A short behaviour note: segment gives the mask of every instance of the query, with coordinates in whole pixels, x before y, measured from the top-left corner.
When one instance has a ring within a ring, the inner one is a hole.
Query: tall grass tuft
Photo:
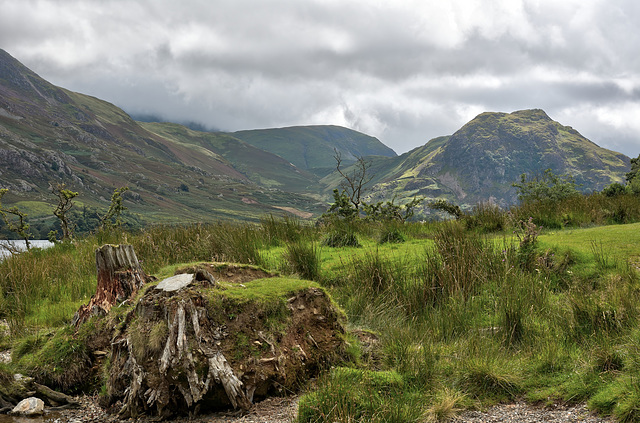
[[[320,251],[314,243],[291,242],[287,244],[284,255],[294,273],[298,273],[301,278],[316,281],[320,280]]]
[[[481,202],[476,205],[470,214],[464,217],[464,221],[467,229],[475,230],[484,233],[503,231],[507,225],[507,219],[504,211],[501,210],[499,206],[488,202]]]
[[[402,243],[406,241],[405,237],[399,229],[394,227],[390,228],[388,227],[384,227],[378,239],[378,243],[381,244],[391,243],[395,244]]]
[[[311,226],[303,224],[300,219],[286,215],[279,218],[270,215],[260,219],[260,227],[264,234],[265,241],[266,245],[275,246],[279,246],[287,242],[297,242],[304,238],[311,238],[313,230]]]
[[[446,387],[434,394],[431,404],[426,410],[424,419],[427,423],[431,423],[451,421],[468,401],[466,395],[460,391]]]
[[[375,252],[368,252],[361,258],[354,259],[352,263],[353,269],[353,281],[368,292],[372,292],[378,294],[385,290],[392,288],[395,284],[402,283],[403,277],[402,266],[395,260],[382,256],[377,249]]]
[[[59,325],[70,319],[83,300],[88,299],[95,291],[95,282],[96,274],[94,246],[89,243],[62,243],[44,251],[35,249],[8,258],[0,262],[0,291],[2,298],[0,314],[8,321],[13,332],[19,331],[25,324],[41,326]]]
[[[170,264],[201,260],[226,261],[260,265],[264,263],[259,251],[265,243],[264,234],[258,226],[249,224],[229,223],[219,223],[217,224],[196,224],[180,226],[155,226],[145,229],[140,235],[133,237],[131,241],[138,256],[143,258],[147,269],[153,272]]]
[[[478,347],[486,348],[486,350],[476,352],[461,363],[461,383],[471,395],[503,401],[512,399],[518,396],[521,391],[522,378],[514,366],[513,362],[505,358],[501,352],[497,351],[490,345],[484,343]]]
[[[604,249],[602,242],[598,243],[593,239],[590,244],[591,250],[596,266],[597,270],[601,271],[605,271],[616,266],[612,263],[608,253]]]
[[[339,230],[341,229],[330,232],[323,240],[322,245],[335,248],[344,247],[362,247],[355,233],[351,231],[347,230]]]
[[[320,382],[318,389],[301,397],[299,404],[298,417],[297,421],[301,423],[340,422],[389,422],[416,421],[420,417],[421,411],[417,398],[406,395],[403,389],[405,384],[401,375],[393,371],[374,371],[344,368],[336,368]]]
[[[480,286],[500,275],[504,266],[502,262],[502,257],[498,254],[494,243],[483,239],[473,233],[466,232],[463,226],[457,222],[444,223],[436,233],[434,239],[435,249],[426,249],[423,263],[418,272],[424,284],[424,291],[425,301],[434,304],[453,295],[460,295],[467,298],[477,292]]]

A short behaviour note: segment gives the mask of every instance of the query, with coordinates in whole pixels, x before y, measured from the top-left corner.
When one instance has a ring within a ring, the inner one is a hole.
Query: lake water
[[[26,250],[26,245],[25,241],[21,240],[0,240],[0,260],[10,255],[12,253],[4,246],[8,246],[12,250],[17,250],[22,251]],[[35,247],[40,248],[48,248],[54,245],[54,244],[47,240],[29,240],[30,244],[33,249]]]

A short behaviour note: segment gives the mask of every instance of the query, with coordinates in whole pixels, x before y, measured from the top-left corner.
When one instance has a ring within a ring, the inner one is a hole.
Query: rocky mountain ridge
[[[368,201],[379,201],[394,198],[401,203],[417,195],[430,199],[443,198],[467,207],[488,200],[505,207],[516,202],[516,191],[511,185],[522,173],[535,174],[550,168],[555,174],[572,174],[583,191],[599,190],[613,182],[623,181],[629,166],[629,157],[599,147],[571,128],[554,121],[542,110],[536,109],[505,113],[482,113],[450,136],[438,137],[415,149],[399,156],[375,138],[349,129],[329,125],[251,130],[229,133],[197,131],[174,123],[138,122],[116,106],[102,100],[56,87],[38,76],[4,51],[0,50],[0,186],[11,190],[2,202],[20,207],[32,217],[51,219],[52,187],[61,182],[80,194],[77,199],[79,205],[104,210],[115,187],[128,186],[126,205],[146,222],[187,222],[226,219],[256,220],[267,214],[292,213],[303,218],[317,217],[326,210],[332,189],[340,185],[341,177],[335,172],[334,149],[340,153],[345,167],[362,155],[371,163]]]
[[[517,202],[517,191],[510,184],[519,180],[521,174],[538,175],[550,168],[555,175],[571,174],[583,192],[597,191],[614,182],[623,182],[630,165],[630,157],[600,147],[584,137],[576,130],[552,120],[542,109],[516,111],[512,113],[482,113],[452,135],[433,139],[426,144],[396,158],[377,158],[372,161],[371,173],[376,175],[369,195],[371,200],[387,198],[396,194],[400,202],[418,194],[430,198],[445,198],[458,204],[472,206],[482,201],[491,201],[504,207]],[[336,185],[337,179],[333,175],[323,181],[329,185]]]

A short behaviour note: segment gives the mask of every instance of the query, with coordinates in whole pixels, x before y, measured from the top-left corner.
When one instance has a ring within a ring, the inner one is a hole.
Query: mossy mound
[[[238,266],[222,268],[218,265],[205,264],[180,270],[195,274],[191,283],[177,290],[165,290],[149,286],[127,316],[123,325],[113,340],[108,369],[107,389],[108,401],[124,417],[146,414],[162,416],[225,408],[248,408],[254,399],[294,391],[321,370],[341,359],[345,349],[342,316],[325,291],[313,282],[295,279],[280,278],[256,268]],[[249,281],[236,275],[240,273],[251,274],[262,278]],[[216,274],[217,278],[205,277]]]

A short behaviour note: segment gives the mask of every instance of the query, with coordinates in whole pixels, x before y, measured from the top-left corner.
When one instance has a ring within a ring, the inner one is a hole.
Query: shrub
[[[522,269],[527,270],[532,270],[535,263],[535,252],[537,244],[537,240],[542,228],[535,224],[531,216],[526,222],[522,221],[519,221],[516,229],[514,232],[519,241],[518,258],[519,263]]]
[[[550,169],[546,169],[543,174],[534,175],[527,178],[527,174],[522,174],[519,183],[513,183],[512,186],[518,189],[518,199],[523,203],[529,203],[543,201],[551,201],[556,202],[564,200],[572,196],[578,195],[577,187],[574,178],[570,175],[565,175],[557,176]]]
[[[615,182],[608,186],[603,189],[602,192],[606,197],[615,197],[627,193],[627,187],[617,182]]]
[[[439,199],[428,204],[428,208],[435,210],[446,212],[457,220],[464,218],[464,213],[459,206],[449,202],[443,199]]]

